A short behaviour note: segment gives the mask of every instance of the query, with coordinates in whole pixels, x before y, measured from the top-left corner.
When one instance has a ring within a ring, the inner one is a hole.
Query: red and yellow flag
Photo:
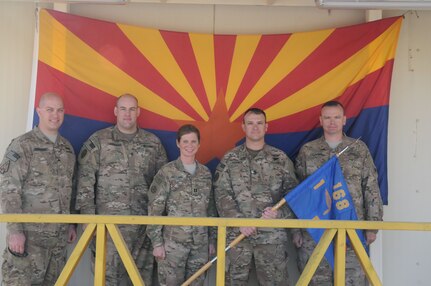
[[[161,138],[171,160],[178,155],[174,133],[183,123],[192,123],[200,129],[202,137],[198,160],[213,168],[226,151],[238,144],[243,137],[241,122],[243,112],[250,107],[259,107],[266,111],[269,124],[267,142],[286,151],[293,158],[302,144],[320,135],[318,119],[321,104],[332,99],[340,100],[345,106],[348,119],[346,133],[353,137],[362,136],[373,154],[379,172],[383,198],[387,203],[386,153],[388,109],[392,69],[402,18],[396,17],[353,26],[308,32],[271,35],[220,35],[173,32],[102,21],[54,11],[41,9],[39,20],[39,47],[36,92],[36,101],[46,91],[54,91],[64,96],[67,116],[62,131],[78,152],[82,143],[92,133],[115,122],[113,108],[117,97],[129,92],[138,98],[141,111],[139,122],[140,127],[151,130]],[[35,125],[38,120],[35,114]]]

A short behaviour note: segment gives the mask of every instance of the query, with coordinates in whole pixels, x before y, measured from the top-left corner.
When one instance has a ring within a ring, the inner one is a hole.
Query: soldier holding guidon
[[[343,126],[347,123],[343,105],[336,101],[329,101],[322,106],[321,111],[320,122],[324,133],[322,137],[307,143],[301,148],[296,159],[296,168],[299,179],[303,180],[315,171],[328,160],[349,146],[349,147],[339,158],[340,165],[354,204],[358,220],[381,221],[383,214],[382,203],[377,178],[377,171],[370,153],[364,142],[348,137],[343,134]],[[298,248],[298,266],[302,272],[314,249],[316,244],[306,230],[295,230],[293,237],[294,243]],[[348,247],[346,254],[346,285],[365,286],[365,275],[353,250]],[[328,286],[333,285],[333,274],[329,263],[324,259],[320,264],[313,277],[310,285]],[[365,238],[368,245],[375,241],[377,231],[371,230],[365,230]]]
[[[293,214],[286,205],[278,210],[272,210],[272,207],[292,189],[298,184],[292,162],[284,152],[265,143],[265,134],[268,128],[265,112],[257,108],[251,108],[244,113],[242,128],[246,136],[245,143],[229,151],[222,159],[216,170],[214,182],[217,209],[221,217],[246,218],[263,218],[267,219],[282,218],[294,218]],[[248,237],[226,253],[229,259],[228,272],[226,276],[226,285],[248,285],[248,279],[253,259],[259,284],[268,286],[287,285],[288,281],[287,263],[288,259],[286,244],[288,238],[286,229],[246,227],[230,228],[227,234],[229,242],[236,238],[240,233]]]

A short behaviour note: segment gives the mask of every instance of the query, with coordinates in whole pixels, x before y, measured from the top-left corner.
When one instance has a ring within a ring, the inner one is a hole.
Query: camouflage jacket
[[[78,157],[78,174],[76,208],[84,214],[138,215],[148,215],[148,189],[156,173],[167,161],[166,153],[159,139],[150,132],[140,129],[133,139],[129,140],[114,126],[97,131],[84,144]]]
[[[150,189],[150,195],[149,215],[156,216],[197,217],[216,217],[216,212],[214,198],[212,187],[212,176],[207,167],[199,163],[193,176],[185,170],[183,164],[179,158],[167,164],[159,171],[155,177]],[[171,240],[179,242],[191,242],[195,244],[201,244],[210,242],[215,244],[216,236],[216,229],[212,227],[209,232],[208,227],[198,226],[167,226],[151,225],[147,227],[147,232],[154,246],[158,246],[163,245],[164,240]]]
[[[0,189],[2,209],[4,213],[26,213],[49,214],[69,214],[71,205],[72,181],[75,164],[75,155],[71,144],[64,138],[58,135],[56,142],[52,143],[36,126],[34,129],[13,140],[7,149],[0,167]],[[37,231],[58,232],[61,226],[57,224],[32,224],[8,223],[9,232]]]
[[[221,217],[246,218],[260,218],[265,208],[274,206],[281,198],[297,185],[297,181],[294,170],[293,164],[286,154],[282,151],[274,147],[267,145],[252,159],[244,144],[237,147],[227,153],[221,161],[216,170],[214,182],[215,197],[218,212]],[[252,243],[261,244],[267,244],[284,243],[287,239],[287,232],[283,229],[259,228],[257,235],[250,237]],[[282,218],[294,218],[293,214],[285,204],[279,211]],[[240,234],[238,227],[229,230],[227,239],[231,240]]]
[[[342,141],[334,150],[330,148],[323,137],[307,143],[301,148],[296,159],[296,169],[298,176],[301,181],[311,174],[327,161],[331,157],[343,150],[347,146],[351,146],[338,158],[353,201],[355,205],[355,209],[359,220],[381,221],[383,216],[383,208],[377,178],[377,171],[370,153],[365,143],[361,141],[354,143],[356,139],[344,136]]]

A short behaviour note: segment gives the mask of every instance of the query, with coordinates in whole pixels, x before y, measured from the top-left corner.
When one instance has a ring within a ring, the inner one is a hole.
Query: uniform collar
[[[180,158],[179,156],[174,162],[175,167],[179,170],[188,174],[191,174],[187,172],[184,167],[183,163]],[[196,165],[196,170],[195,174],[199,172],[198,171],[200,168],[199,164],[195,159]]]
[[[349,137],[344,134],[343,135],[342,139],[340,143],[334,150],[335,151],[340,151],[352,143],[352,138]],[[325,139],[324,135],[323,135],[318,139],[320,144],[320,145],[325,147],[331,149]]]
[[[125,137],[124,133],[123,133],[119,130],[117,125],[114,125],[112,129],[112,137],[116,142],[117,140],[124,141],[128,141]],[[138,136],[140,136],[142,133],[140,128],[138,126],[136,134],[132,141]]]
[[[249,154],[245,143],[240,146],[240,153],[242,157],[247,157]],[[267,153],[268,147],[269,146],[265,143],[263,147],[256,156],[256,158],[262,156]]]
[[[61,139],[60,140],[61,136],[58,132],[56,142],[54,143],[42,132],[38,126],[35,126],[33,129],[35,135],[45,143],[54,144],[52,145],[61,144],[63,143]]]

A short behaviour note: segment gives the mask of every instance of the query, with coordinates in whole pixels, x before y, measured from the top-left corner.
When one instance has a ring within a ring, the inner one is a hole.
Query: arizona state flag
[[[351,196],[346,183],[337,157],[335,155],[293,190],[284,197],[292,210],[299,219],[341,220],[356,220],[358,219]],[[326,229],[310,229],[307,230],[317,244]],[[334,260],[333,245],[332,242],[325,254],[326,259],[333,269],[334,266]],[[366,246],[365,239],[362,230],[356,230],[357,233],[365,248]]]
[[[35,103],[45,91],[58,92],[65,99],[66,117],[61,131],[78,152],[82,144],[94,131],[115,123],[113,110],[117,97],[129,92],[137,97],[141,111],[139,126],[153,132],[161,138],[171,160],[178,156],[175,133],[180,125],[191,122],[200,129],[202,137],[198,160],[214,169],[225,152],[241,142],[244,135],[241,129],[242,113],[250,107],[258,107],[265,110],[269,124],[266,142],[284,150],[292,159],[303,144],[319,136],[320,131],[318,118],[321,104],[334,98],[345,104],[348,121],[345,132],[352,137],[362,137],[369,147],[379,172],[379,181],[383,200],[387,202],[386,156],[389,93],[394,56],[402,18],[398,17],[352,26],[301,33],[269,35],[215,35],[166,31],[103,21],[42,9],[39,13],[39,30]],[[39,121],[34,112],[34,125]]]

